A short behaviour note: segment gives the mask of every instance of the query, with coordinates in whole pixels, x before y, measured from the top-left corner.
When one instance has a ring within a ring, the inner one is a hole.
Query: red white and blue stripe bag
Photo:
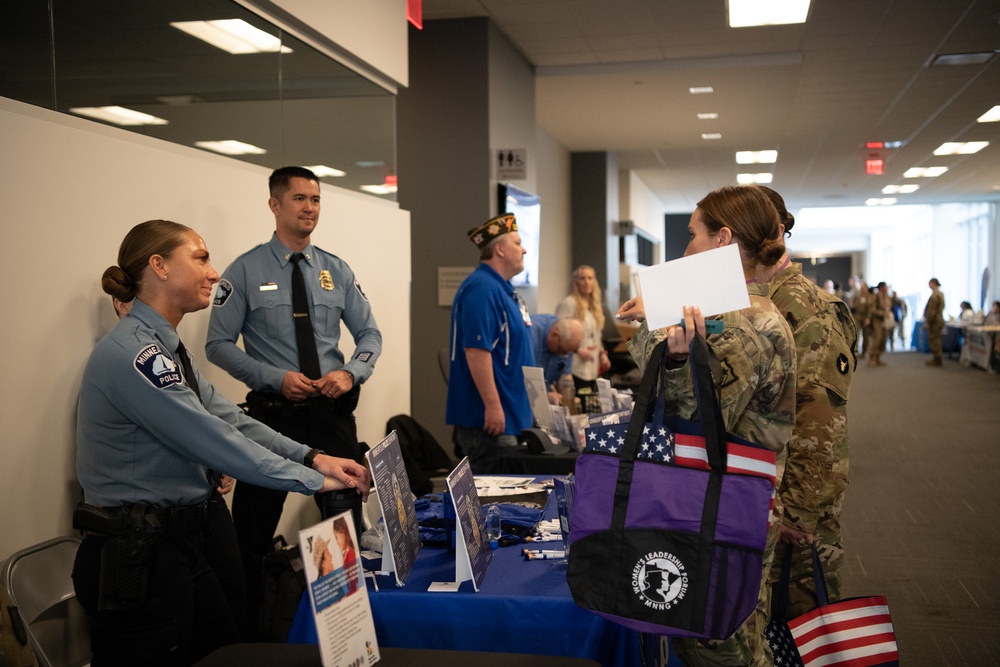
[[[775,454],[767,449],[726,433],[710,371],[711,354],[703,336],[695,337],[689,358],[700,416],[696,421],[664,416],[664,395],[657,391],[657,380],[663,369],[666,341],[656,346],[646,368],[629,424],[595,426],[585,431],[586,447],[575,465],[576,489],[569,542],[567,579],[576,604],[635,631],[683,637],[722,639],[731,635],[748,618],[757,603],[774,488]]]
[[[818,606],[811,611],[790,621],[785,621],[793,550],[790,546],[786,549],[781,575],[772,600],[772,616],[765,633],[775,658],[775,663],[792,667],[898,667],[898,649],[886,598],[881,596],[856,597],[829,604],[825,580],[816,547],[812,546],[813,573]]]

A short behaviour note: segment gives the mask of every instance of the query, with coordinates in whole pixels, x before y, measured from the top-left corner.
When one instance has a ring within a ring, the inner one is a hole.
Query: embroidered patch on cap
[[[164,353],[157,344],[151,344],[137,354],[134,361],[134,367],[152,386],[162,389],[178,384],[183,384],[183,380],[176,363],[170,357]]]
[[[368,300],[367,296],[364,293],[358,281],[356,279],[354,283],[356,289],[363,299],[367,302]]]
[[[233,291],[233,286],[227,279],[221,279],[217,284],[215,297],[213,303],[214,308],[224,306]]]
[[[367,362],[370,358],[372,353],[369,351],[365,351],[357,354],[355,358],[363,362]]]

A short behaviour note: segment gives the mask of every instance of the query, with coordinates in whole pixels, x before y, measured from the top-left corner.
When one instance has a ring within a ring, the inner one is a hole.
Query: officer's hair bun
[[[107,267],[102,277],[102,288],[106,293],[122,302],[129,302],[135,298],[135,294],[133,282],[129,277],[118,265]]]

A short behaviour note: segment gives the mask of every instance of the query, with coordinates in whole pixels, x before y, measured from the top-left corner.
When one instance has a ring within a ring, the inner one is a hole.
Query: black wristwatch
[[[323,453],[321,449],[314,448],[310,449],[304,457],[303,461],[303,465],[308,468],[312,469],[314,460],[316,456]]]

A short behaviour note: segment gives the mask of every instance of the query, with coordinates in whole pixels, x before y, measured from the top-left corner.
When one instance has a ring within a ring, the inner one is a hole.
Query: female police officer
[[[77,595],[91,623],[93,665],[188,665],[222,645],[238,641],[237,628],[216,577],[202,555],[207,502],[220,472],[258,485],[310,494],[351,487],[367,496],[370,478],[364,467],[350,460],[330,457],[286,438],[246,416],[195,372],[175,329],[185,314],[206,308],[218,275],[212,267],[204,241],[191,229],[174,222],[155,220],[139,224],[124,237],[116,265],[106,269],[101,283],[105,291],[124,303],[135,299],[128,316],[98,342],[84,370],[78,408],[77,471],[86,501],[74,513],[74,524],[88,532],[77,554],[73,576]]]

